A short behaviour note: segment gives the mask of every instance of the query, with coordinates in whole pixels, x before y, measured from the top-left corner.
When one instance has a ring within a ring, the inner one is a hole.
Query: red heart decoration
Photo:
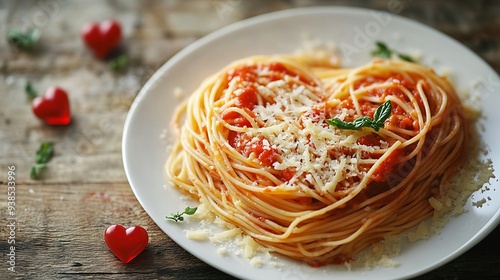
[[[68,96],[66,92],[62,89],[57,87],[49,87],[46,92],[44,96],[39,96],[35,98],[32,102],[32,110],[35,115],[46,123],[50,125],[65,125],[69,124],[71,120],[71,116]]]
[[[121,28],[118,22],[110,20],[107,20],[100,23],[92,22],[86,24],[82,29],[82,37],[87,46],[94,52],[94,54],[100,58],[103,58],[120,43],[121,39]]]
[[[148,234],[146,230],[140,226],[133,226],[127,229],[120,225],[112,225],[105,230],[104,237],[105,241],[107,245],[110,249],[122,262],[127,263],[129,262],[142,252],[148,244]]]

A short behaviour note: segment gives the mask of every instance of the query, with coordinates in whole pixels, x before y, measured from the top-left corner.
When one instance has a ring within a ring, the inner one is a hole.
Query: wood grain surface
[[[121,143],[124,121],[130,106],[141,87],[158,68],[177,52],[197,39],[228,24],[256,15],[288,8],[318,5],[336,5],[364,7],[387,11],[391,2],[398,5],[397,13],[437,29],[456,39],[481,57],[500,73],[500,1],[417,1],[405,0],[381,1],[377,0],[365,1],[287,0],[269,1],[209,0],[180,1],[70,1],[58,0],[22,1],[8,0],[0,2],[0,198],[0,279],[234,279],[192,256],[176,244],[156,226],[137,201],[128,184],[122,164]],[[417,279],[500,279],[500,228],[497,228],[485,239],[471,250],[449,263]],[[124,40],[114,55],[124,53],[129,56],[130,64],[125,70],[118,72],[111,71],[106,61],[96,59],[82,43],[79,34],[83,23],[113,18],[123,24]],[[51,127],[43,124],[32,115],[29,101],[24,94],[24,87],[28,81],[41,93],[50,85],[59,85],[70,93],[73,122],[66,127]],[[103,240],[103,233],[107,226],[118,223],[128,226],[137,224],[143,226],[150,234],[150,241],[145,251],[129,264],[123,264],[109,251]],[[8,271],[9,236],[7,198],[8,166],[16,167],[15,223],[16,258],[15,273]],[[42,32],[41,39],[32,52],[22,52],[7,43],[6,34],[10,29],[23,29],[37,26]],[[31,180],[29,176],[35,153],[42,141],[54,141],[55,155],[39,181]]]

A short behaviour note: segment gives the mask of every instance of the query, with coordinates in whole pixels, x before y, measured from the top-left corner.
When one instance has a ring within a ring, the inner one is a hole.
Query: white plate
[[[260,268],[254,267],[241,257],[221,256],[210,242],[196,242],[186,238],[184,225],[167,222],[165,216],[183,209],[189,203],[180,198],[179,193],[166,183],[163,172],[166,156],[166,142],[159,137],[168,128],[173,110],[181,101],[173,95],[174,88],[179,87],[186,93],[192,92],[204,78],[232,61],[246,56],[260,54],[289,53],[303,46],[305,37],[336,43],[345,66],[362,65],[370,60],[370,51],[377,39],[386,42],[395,49],[421,53],[422,57],[421,63],[432,66],[438,72],[451,68],[458,90],[478,91],[482,96],[480,102],[484,110],[486,131],[482,132],[483,139],[491,149],[489,156],[493,161],[495,171],[500,169],[500,150],[496,142],[500,137],[500,130],[487,129],[497,127],[495,120],[500,119],[500,110],[494,108],[500,102],[500,95],[492,93],[500,89],[500,80],[495,72],[476,55],[452,39],[423,25],[391,14],[362,9],[331,7],[321,7],[289,10],[269,14],[245,20],[221,29],[197,41],[178,53],[157,71],[141,90],[131,108],[125,123],[123,139],[123,161],[128,180],[139,202],[154,221],[172,239],[192,254],[212,266],[237,277],[251,279],[389,279],[414,277],[441,266],[468,250],[486,236],[500,221],[500,197],[494,191],[499,184],[495,181],[488,192],[475,194],[474,201],[486,197],[492,198],[482,208],[472,207],[470,199],[467,204],[468,212],[450,221],[440,234],[429,239],[404,246],[401,253],[395,260],[401,264],[397,267],[380,267],[366,271],[361,270],[347,271],[331,266],[317,269],[286,260],[287,266],[281,269],[266,265]]]

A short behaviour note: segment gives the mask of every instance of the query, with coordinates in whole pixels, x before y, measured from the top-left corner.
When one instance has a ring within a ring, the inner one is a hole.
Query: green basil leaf
[[[25,32],[19,31],[9,31],[7,34],[7,39],[10,43],[23,50],[31,50],[33,47],[38,41],[40,37],[40,30],[35,28],[34,28]]]
[[[186,207],[184,211],[184,213],[188,215],[192,215],[196,212],[197,208],[198,207]]]
[[[398,53],[398,57],[403,60],[410,62],[414,62],[413,58],[408,55],[400,53]]]
[[[390,59],[393,55],[393,54],[397,55],[400,59],[410,62],[415,62],[413,58],[410,56],[406,54],[400,53],[396,51],[389,48],[388,45],[383,42],[379,41],[375,42],[375,48],[371,53],[372,56],[377,57]]]
[[[126,55],[122,55],[109,62],[109,66],[112,70],[117,71],[124,70],[122,69],[126,68],[129,62],[129,60],[127,56]]]
[[[391,101],[387,100],[377,108],[374,114],[374,119],[373,117],[374,122],[378,123],[382,122],[382,123],[389,118],[392,110],[392,105]]]
[[[392,111],[392,103],[388,100],[381,105],[377,108],[374,114],[374,120],[367,116],[363,116],[356,119],[352,122],[344,122],[338,118],[328,119],[326,121],[327,123],[340,129],[353,130],[358,130],[363,127],[370,127],[377,131],[384,126],[384,122],[389,118]]]
[[[32,100],[36,98],[37,97],[37,93],[35,89],[33,87],[30,82],[27,82],[26,86],[25,87],[25,92],[29,99]]]
[[[36,163],[39,164],[44,164],[50,161],[54,153],[53,143],[49,142],[45,142],[43,143],[42,143],[39,149],[36,153]]]

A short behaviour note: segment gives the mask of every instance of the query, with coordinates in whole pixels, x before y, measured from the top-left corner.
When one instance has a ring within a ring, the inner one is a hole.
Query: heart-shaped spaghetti
[[[414,63],[390,60],[375,60],[356,69],[343,69],[310,64],[308,60],[290,56],[258,56],[236,61],[204,81],[175,114],[174,121],[178,136],[166,165],[167,174],[174,185],[198,199],[220,218],[236,226],[260,244],[281,254],[316,266],[351,261],[360,250],[390,234],[395,234],[416,225],[431,215],[434,209],[429,200],[440,199],[442,186],[455,171],[462,166],[467,157],[468,126],[463,106],[449,82],[429,69]],[[335,118],[342,122],[352,122],[359,118],[374,120],[376,110],[387,100],[392,106],[378,131],[368,126],[353,130],[328,125],[327,120]]]

